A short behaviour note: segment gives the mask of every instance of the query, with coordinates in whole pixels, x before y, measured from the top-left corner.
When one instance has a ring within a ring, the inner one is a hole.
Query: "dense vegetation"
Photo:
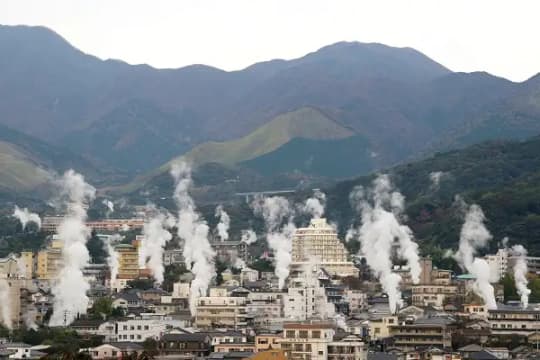
[[[504,237],[509,237],[510,243],[520,243],[525,245],[531,254],[540,255],[540,240],[537,235],[540,231],[540,136],[527,141],[517,142],[490,142],[472,146],[463,150],[458,150],[436,155],[428,159],[395,167],[388,170],[397,188],[406,196],[408,223],[413,230],[425,252],[432,252],[438,248],[449,248],[455,246],[459,238],[459,232],[462,222],[462,214],[454,205],[455,196],[460,195],[469,203],[478,203],[483,209],[487,217],[487,226],[494,236],[494,240],[489,245],[493,250]],[[351,208],[349,201],[349,195],[353,187],[359,185],[369,186],[374,175],[340,183],[327,191],[329,217],[345,228],[354,220],[358,223],[358,217]],[[435,172],[443,172],[439,186],[434,186],[429,175]]]

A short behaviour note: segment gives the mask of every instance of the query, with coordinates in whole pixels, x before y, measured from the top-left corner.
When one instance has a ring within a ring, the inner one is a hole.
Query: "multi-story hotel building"
[[[390,334],[393,338],[395,347],[403,351],[414,350],[431,346],[443,348],[447,348],[451,346],[451,330],[445,319],[431,318],[424,319],[420,319],[413,323],[398,324],[394,326],[390,327]]]
[[[118,257],[118,265],[119,265],[117,277],[111,280],[111,288],[115,289],[119,291],[125,288],[128,282],[139,277],[140,272],[139,265],[139,255],[138,242],[134,240],[133,244],[119,244],[114,247]]]
[[[345,247],[338,237],[335,229],[327,223],[326,219],[312,219],[308,227],[297,229],[293,239],[291,268],[300,268],[307,263],[316,259],[318,264],[332,275],[343,276],[357,276],[359,271],[348,258],[348,253]]]
[[[106,219],[86,222],[86,225],[91,229],[95,231],[115,232],[133,230],[142,228],[144,224],[144,219],[140,218],[132,218],[128,219]],[[42,225],[42,230],[51,233],[56,233],[59,225],[63,221],[64,217],[62,216],[47,216],[43,218]]]

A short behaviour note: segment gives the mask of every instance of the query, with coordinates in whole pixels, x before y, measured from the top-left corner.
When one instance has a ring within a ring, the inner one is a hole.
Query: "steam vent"
[[[293,240],[291,268],[297,268],[310,261],[314,261],[331,274],[343,277],[350,276],[358,276],[358,270],[348,258],[348,253],[342,242],[339,240],[335,229],[327,223],[326,219],[322,218],[318,219],[312,219],[308,227],[297,229]]]

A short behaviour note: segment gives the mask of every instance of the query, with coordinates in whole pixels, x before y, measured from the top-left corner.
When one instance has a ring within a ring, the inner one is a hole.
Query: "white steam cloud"
[[[265,221],[267,242],[274,255],[275,265],[275,273],[278,278],[279,289],[282,289],[289,274],[289,266],[292,260],[292,241],[296,228],[293,222],[293,212],[288,200],[282,197],[277,196],[265,198],[256,198],[252,205],[255,213],[262,216]],[[287,223],[283,226],[284,219],[288,219]]]
[[[215,269],[213,261],[215,254],[208,240],[209,229],[207,224],[201,217],[197,211],[193,200],[190,196],[188,192],[192,182],[191,177],[191,168],[184,162],[173,164],[171,172],[175,182],[174,198],[178,208],[178,235],[184,242],[183,254],[186,262],[186,265],[194,275],[190,288],[190,299],[189,299],[191,314],[195,316],[197,302],[198,298],[206,295],[210,283],[215,274]]]
[[[248,245],[255,243],[257,240],[257,236],[255,232],[251,229],[246,229],[248,230],[242,230],[241,235],[241,242],[245,243]]]
[[[11,330],[13,328],[12,317],[11,319],[12,313],[10,297],[10,290],[9,285],[6,279],[0,279],[0,303],[2,304],[0,307],[0,318],[1,322],[7,329]]]
[[[431,186],[433,189],[438,190],[440,186],[441,181],[443,178],[445,174],[445,173],[441,171],[437,171],[435,172],[431,172],[429,176],[431,181]]]
[[[107,213],[106,215],[108,216],[114,212],[115,211],[114,204],[113,202],[107,199],[103,199],[102,202],[103,205],[107,207]]]
[[[513,255],[516,257],[515,262],[513,269],[515,283],[517,291],[520,296],[522,306],[525,310],[528,306],[531,290],[527,287],[528,281],[526,276],[528,271],[526,258],[527,254],[527,250],[521,245],[514,245],[512,248]]]
[[[24,323],[27,329],[37,330],[39,328],[38,327],[35,321],[36,317],[38,314],[37,310],[35,306],[36,305],[31,304],[29,308],[26,308],[22,315]]]
[[[404,206],[404,197],[398,192],[393,190],[389,177],[385,175],[380,175],[373,182],[373,187],[367,191],[360,187],[354,189],[350,197],[351,202],[361,213],[362,225],[357,232],[361,243],[360,252],[365,256],[367,263],[381,283],[383,290],[388,294],[390,310],[393,314],[402,303],[399,284],[402,279],[399,275],[392,272],[392,247],[397,244],[397,253],[402,259],[406,260],[410,268],[411,277],[414,283],[418,283],[421,270],[419,262],[418,246],[413,240],[412,230],[399,222],[398,217],[402,214]],[[349,237],[355,234],[351,231]]]
[[[473,289],[483,300],[488,309],[496,309],[497,306],[494,294],[494,289],[490,282],[490,266],[484,259],[475,257],[478,250],[486,246],[492,236],[484,224],[485,216],[482,210],[478,205],[474,204],[467,208],[465,203],[460,197],[456,197],[456,201],[467,209],[465,220],[460,233],[459,249],[455,256],[456,260],[463,269],[465,269],[476,278]]]
[[[119,262],[119,257],[118,253],[115,249],[115,244],[119,241],[121,241],[123,237],[119,234],[115,234],[108,238],[105,244],[105,249],[107,253],[107,263],[109,267],[110,275],[110,283],[111,285],[115,284],[118,274],[120,265]]]
[[[58,237],[63,242],[62,255],[63,266],[59,274],[57,283],[51,288],[54,296],[53,313],[48,325],[53,326],[69,325],[79,314],[86,314],[88,303],[87,292],[90,288],[88,281],[84,278],[82,270],[88,265],[90,258],[86,245],[87,241],[91,234],[90,229],[84,224],[87,217],[86,209],[89,203],[94,199],[95,189],[84,181],[84,177],[72,170],[68,170],[59,181],[62,189],[62,196],[65,200],[67,213],[58,227]]]
[[[17,206],[15,206],[13,217],[17,218],[20,222],[22,226],[22,227],[24,231],[28,223],[35,223],[40,230],[41,226],[41,219],[38,214],[30,212],[27,208],[21,209]]]
[[[302,208],[303,212],[311,215],[312,217],[317,219],[322,217],[324,215],[326,202],[326,195],[318,189],[314,191],[313,197],[307,199],[305,203]]]
[[[215,212],[215,218],[216,216],[219,220],[219,224],[218,222],[217,227],[218,236],[220,237],[221,241],[227,241],[229,238],[229,236],[230,218],[226,211],[224,210],[222,205],[218,205],[220,206],[217,206]]]
[[[139,252],[139,267],[142,268],[146,267],[151,271],[156,283],[159,284],[163,283],[164,277],[163,253],[166,245],[172,238],[172,234],[166,229],[174,226],[175,222],[174,218],[171,215],[158,212],[155,216],[149,219],[143,226],[143,237]]]

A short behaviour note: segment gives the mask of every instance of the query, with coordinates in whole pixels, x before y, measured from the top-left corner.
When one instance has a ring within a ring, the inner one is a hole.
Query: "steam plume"
[[[105,249],[108,255],[107,258],[107,263],[109,267],[110,273],[110,283],[111,285],[115,284],[117,278],[120,265],[119,262],[119,257],[117,252],[115,249],[115,244],[122,239],[122,235],[116,234],[110,237],[109,237],[105,245]]]
[[[421,270],[419,263],[418,246],[413,240],[412,230],[398,221],[404,210],[404,198],[398,191],[394,191],[388,175],[379,175],[373,182],[372,189],[365,190],[361,187],[354,190],[350,197],[351,202],[361,213],[362,224],[358,232],[361,244],[361,253],[365,255],[367,263],[380,281],[384,291],[388,294],[390,310],[393,314],[401,303],[401,294],[399,290],[400,276],[392,272],[392,248],[397,238],[397,252],[400,257],[406,260],[410,268],[411,277],[414,283],[418,283]],[[351,237],[355,232],[350,232]]]
[[[483,248],[492,237],[484,224],[485,216],[482,210],[478,205],[474,204],[466,208],[466,205],[460,197],[455,198],[467,211],[460,235],[459,249],[455,257],[461,267],[476,277],[473,290],[482,298],[488,309],[497,309],[493,286],[490,283],[490,268],[488,263],[482,258],[475,258],[478,249]]]
[[[41,227],[41,219],[38,214],[30,212],[27,208],[21,209],[17,206],[15,206],[13,216],[19,220],[22,226],[22,229],[25,230],[27,224],[31,222],[36,224],[39,230]]]
[[[107,208],[107,217],[115,211],[114,207],[114,203],[111,201],[107,199],[103,199],[102,204],[106,206]]]
[[[269,247],[273,251],[275,260],[275,273],[278,278],[279,288],[282,289],[289,274],[289,266],[292,260],[291,252],[292,250],[292,239],[296,229],[293,221],[293,212],[287,199],[278,196],[266,198],[257,198],[252,205],[255,213],[260,215],[264,218],[267,232],[266,236]],[[289,221],[282,227],[281,225],[287,217]]]
[[[4,279],[0,279],[0,302],[3,306],[0,306],[0,319],[5,327],[10,330],[12,329],[11,306],[10,296],[9,292],[10,292],[8,281]]]
[[[513,270],[514,274],[515,283],[518,294],[520,295],[522,307],[525,309],[528,307],[529,297],[531,290],[527,287],[528,281],[526,276],[528,271],[526,258],[527,254],[527,250],[521,245],[515,245],[511,248],[516,258]]]
[[[361,212],[362,225],[357,232],[361,243],[361,252],[366,258],[367,263],[381,283],[384,291],[388,294],[390,310],[393,314],[401,303],[401,293],[399,289],[400,276],[392,272],[392,248],[396,238],[398,242],[397,252],[399,256],[407,261],[410,268],[411,277],[414,283],[418,283],[421,270],[419,263],[418,246],[413,240],[412,232],[407,226],[400,224],[398,219],[402,214],[404,207],[404,197],[398,192],[393,190],[389,177],[385,175],[380,175],[374,180],[372,189],[365,190],[361,187],[355,188],[350,196],[351,203]],[[349,237],[353,236],[354,232],[350,230]]]
[[[38,328],[37,323],[36,325],[35,319],[37,315],[37,310],[35,306],[36,305],[31,304],[29,308],[26,308],[22,315],[24,323],[27,329],[37,330]]]
[[[217,228],[218,234],[222,242],[223,241],[227,241],[229,237],[229,233],[228,233],[230,225],[230,218],[226,211],[224,210],[222,205],[220,205],[216,207],[215,215],[220,221],[217,226]]]
[[[431,187],[436,190],[438,190],[440,186],[440,183],[445,173],[441,171],[437,171],[435,172],[431,172],[429,176],[430,176],[431,183]]]
[[[215,254],[208,240],[209,229],[207,223],[202,219],[197,211],[193,200],[190,196],[188,192],[192,182],[190,167],[184,162],[176,163],[172,166],[171,173],[175,181],[174,198],[178,208],[178,221],[177,225],[179,237],[184,240],[184,245],[183,254],[185,258],[186,265],[194,275],[194,279],[191,283],[190,292],[190,306],[191,314],[195,316],[197,301],[200,296],[205,296],[211,280],[215,275],[215,269],[213,261]]]
[[[247,244],[248,245],[255,243],[257,240],[257,236],[255,232],[251,229],[247,229],[249,230],[242,230],[241,235],[241,241]]]
[[[302,209],[304,213],[310,214],[312,217],[317,219],[322,217],[325,211],[326,197],[324,193],[317,189],[318,190],[314,190],[314,194],[311,198],[307,199]]]
[[[151,272],[157,284],[161,284],[164,279],[163,253],[165,245],[172,239],[172,234],[166,229],[174,226],[175,221],[169,214],[157,213],[156,215],[146,222],[143,227],[143,239],[139,251],[139,267],[143,268],[146,266]]]
[[[63,243],[62,254],[63,267],[60,271],[58,281],[52,288],[54,298],[53,313],[49,324],[53,326],[68,325],[75,319],[77,315],[87,313],[88,299],[86,293],[90,286],[84,277],[82,271],[88,264],[90,259],[86,244],[90,234],[90,229],[85,225],[87,204],[95,197],[95,189],[84,181],[84,177],[72,170],[68,170],[60,180],[60,184],[62,188],[62,196],[65,200],[67,213],[58,227],[58,236]]]

